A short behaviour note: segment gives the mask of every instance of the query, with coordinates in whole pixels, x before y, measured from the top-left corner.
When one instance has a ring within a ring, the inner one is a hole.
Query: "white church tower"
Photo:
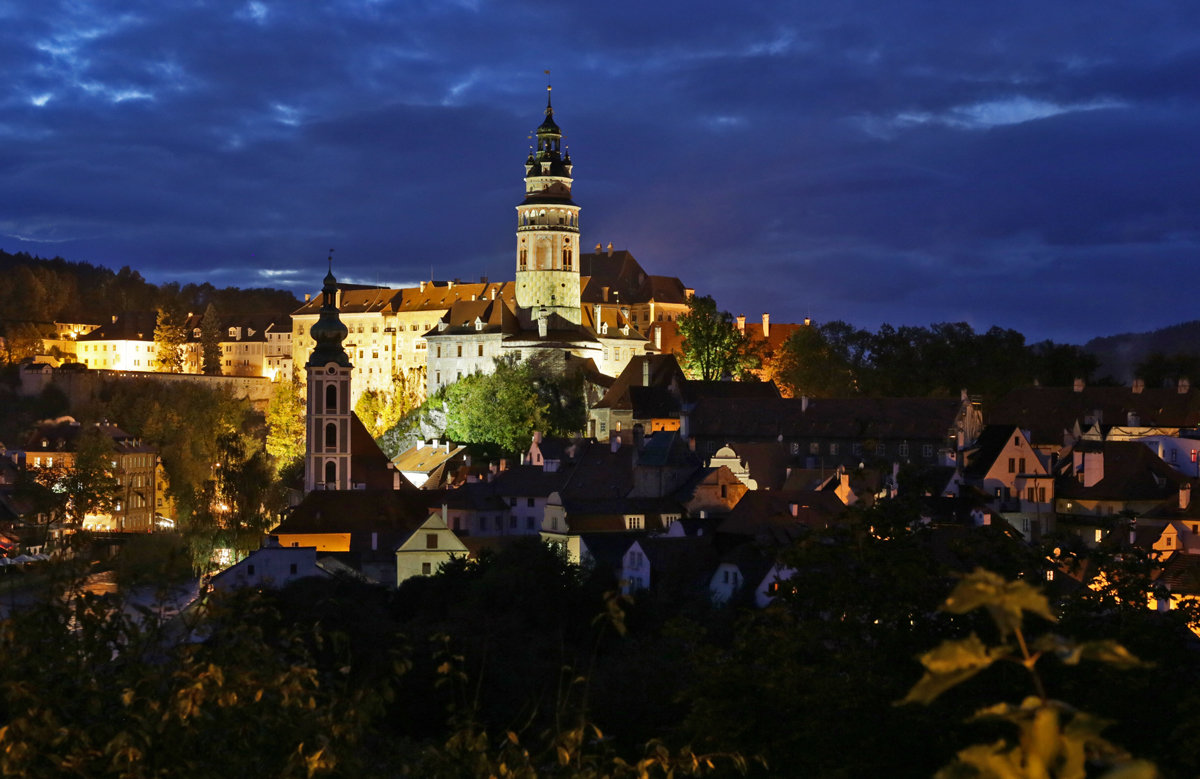
[[[572,166],[570,156],[561,149],[562,133],[555,122],[549,93],[551,88],[547,85],[548,97],[544,121],[536,130],[537,145],[526,160],[525,199],[518,207],[516,289],[516,302],[534,321],[555,315],[575,325],[580,325],[579,224],[579,208],[571,198]]]
[[[330,271],[324,279],[323,298],[318,320],[309,331],[316,344],[306,365],[307,380],[305,490],[347,490],[351,488],[350,473],[351,456],[350,433],[351,422],[350,389],[352,364],[341,342],[347,337],[348,329],[340,320],[338,305],[339,294],[330,259]]]

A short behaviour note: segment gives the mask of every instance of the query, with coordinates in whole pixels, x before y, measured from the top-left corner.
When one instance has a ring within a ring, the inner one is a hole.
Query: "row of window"
[[[910,443],[902,442],[895,446],[897,457],[904,458],[910,457]],[[876,456],[887,456],[889,446],[884,442],[876,442],[871,452]],[[924,443],[921,447],[921,456],[925,459],[931,459],[934,455],[934,445]],[[829,442],[826,454],[837,457],[842,451],[839,442]],[[822,455],[822,444],[818,442],[809,442],[808,449],[808,455]],[[864,451],[864,444],[856,442],[851,444],[851,455],[860,456]],[[801,451],[801,443],[793,442],[790,446],[791,455],[799,455]],[[710,442],[711,453],[715,453],[715,442]]]

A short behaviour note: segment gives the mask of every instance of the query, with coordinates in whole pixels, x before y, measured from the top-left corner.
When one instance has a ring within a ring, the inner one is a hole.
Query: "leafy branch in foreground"
[[[978,569],[963,577],[941,607],[946,612],[959,615],[984,607],[998,630],[999,644],[988,646],[973,632],[968,638],[944,641],[941,645],[919,657],[926,673],[899,704],[933,702],[940,694],[999,662],[1015,663],[1027,670],[1034,693],[1019,704],[1001,703],[978,710],[972,719],[1008,722],[1015,730],[1017,737],[968,747],[958,753],[955,761],[938,773],[938,778],[979,777],[1002,779],[1037,778],[1082,779],[1103,768],[1106,779],[1150,779],[1158,775],[1153,763],[1137,760],[1099,735],[1109,723],[1049,697],[1036,665],[1044,656],[1053,656],[1066,665],[1075,665],[1085,658],[1125,669],[1144,665],[1121,645],[1111,640],[1080,642],[1049,632],[1030,640],[1022,625],[1026,611],[1054,624],[1058,621],[1043,593],[1024,581],[1009,581],[990,571]]]

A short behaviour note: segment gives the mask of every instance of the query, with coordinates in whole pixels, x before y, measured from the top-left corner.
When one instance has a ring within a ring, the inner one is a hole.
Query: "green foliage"
[[[273,384],[266,413],[266,451],[273,458],[277,471],[281,471],[285,468],[297,462],[302,462],[305,451],[304,406],[302,396],[302,385],[297,377],[293,376],[290,380],[278,380]]]
[[[117,271],[81,262],[70,262],[60,258],[42,259],[23,253],[11,254],[0,250],[0,322],[21,320],[48,323],[56,321],[75,322],[107,321],[111,315],[127,311],[147,311],[162,307],[180,311],[203,311],[210,302],[227,314],[292,311],[301,304],[292,293],[281,290],[257,288],[253,289],[217,288],[208,283],[180,285],[175,282],[158,286],[146,282],[140,273],[126,266]]]
[[[168,623],[161,620],[155,607],[137,607],[67,588],[68,599],[53,598],[21,610],[0,624],[0,773],[30,777],[84,776],[95,777],[224,777],[232,774],[289,777],[367,774],[362,741],[373,718],[380,713],[389,680],[384,676],[372,688],[353,682],[353,661],[338,646],[338,635],[281,623],[278,612],[253,596],[227,604],[212,601]],[[322,651],[335,657],[346,673],[330,672],[317,656]],[[46,646],[56,649],[48,660]]]
[[[227,392],[188,383],[165,385],[151,380],[106,382],[96,399],[79,410],[82,418],[118,420],[123,429],[156,445],[170,484],[170,495],[174,498],[185,522],[202,503],[206,483],[213,478],[213,466],[219,455],[218,437],[232,433],[242,437],[247,451],[255,450],[261,437],[261,418],[253,412],[247,401],[234,398]]]
[[[52,488],[66,497],[65,509],[68,520],[77,527],[81,526],[86,515],[110,512],[115,505],[119,491],[119,485],[114,473],[115,469],[114,450],[111,438],[94,426],[82,431],[78,439],[74,461]]]
[[[176,373],[183,373],[184,361],[183,349],[186,342],[186,331],[183,324],[179,322],[177,316],[166,309],[160,308],[157,313],[154,341],[156,349],[155,368],[163,372]]]
[[[221,330],[219,318],[216,307],[212,303],[208,303],[200,322],[200,340],[202,356],[202,372],[208,375],[218,375],[222,374]]]
[[[186,527],[185,534],[193,553],[193,566],[198,573],[206,573],[211,569],[215,549],[233,549],[238,559],[259,547],[263,535],[276,520],[285,503],[282,488],[274,479],[275,472],[267,452],[257,447],[250,448],[243,437],[231,432],[219,436],[216,442],[217,449],[211,478],[206,481],[199,500]]]
[[[967,323],[938,323],[925,327],[883,325],[873,333],[836,320],[820,326],[807,326],[796,331],[785,345],[777,372],[780,383],[794,395],[837,397],[861,394],[872,396],[911,397],[956,395],[963,387],[988,397],[998,397],[1015,387],[1038,382],[1044,385],[1069,385],[1074,378],[1089,378],[1098,365],[1096,359],[1078,347],[1045,341],[1028,347],[1021,332],[995,327],[979,334]]]
[[[0,335],[4,336],[3,343],[0,347],[0,363],[14,365],[29,357],[43,353],[43,339],[54,337],[54,329],[52,325],[27,321],[10,321],[4,324]]]
[[[489,445],[502,452],[511,453],[525,450],[535,430],[552,435],[569,435],[581,430],[584,422],[583,387],[579,375],[558,376],[545,360],[516,361],[508,358],[496,359],[493,373],[469,375],[446,388],[443,401],[446,409],[446,436],[458,442]]]
[[[727,376],[738,379],[748,378],[750,371],[758,366],[760,361],[753,351],[751,342],[743,332],[739,331],[730,312],[719,311],[712,296],[693,296],[688,301],[688,311],[677,318],[678,331],[683,339],[683,353],[681,365],[689,377],[708,381],[721,379]]]
[[[1146,387],[1157,388],[1175,384],[1182,378],[1192,379],[1200,376],[1200,354],[1179,352],[1169,355],[1156,350],[1148,355],[1134,367],[1134,376],[1143,379]]]
[[[959,751],[956,762],[938,774],[943,777],[1057,777],[1082,779],[1088,775],[1089,765],[1109,768],[1108,777],[1151,778],[1158,774],[1152,764],[1134,760],[1099,735],[1106,723],[1048,696],[1037,666],[1042,657],[1054,657],[1066,665],[1075,665],[1083,658],[1122,668],[1137,668],[1143,664],[1115,641],[1078,642],[1053,633],[1045,633],[1033,641],[1027,639],[1023,622],[1027,612],[1053,624],[1057,619],[1044,595],[1024,581],[1009,581],[989,571],[979,569],[961,579],[942,607],[951,614],[964,614],[981,608],[987,611],[998,632],[1000,643],[988,647],[974,633],[964,639],[948,640],[919,657],[926,673],[899,703],[928,703],[995,663],[1010,662],[1026,669],[1036,695],[1025,698],[1019,705],[1004,703],[983,707],[973,717],[978,720],[996,720],[1007,723],[1017,735],[987,744],[974,745]]]
[[[404,375],[397,373],[392,376],[390,388],[386,390],[368,390],[361,395],[355,407],[355,413],[364,424],[373,437],[378,438],[398,424],[403,417],[419,405],[418,396],[419,387],[410,386]]]

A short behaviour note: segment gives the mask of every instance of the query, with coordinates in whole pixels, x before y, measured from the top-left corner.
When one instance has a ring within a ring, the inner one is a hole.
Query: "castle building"
[[[650,346],[646,337],[630,324],[633,300],[621,301],[618,290],[600,282],[593,285],[580,273],[583,265],[608,277],[621,277],[621,266],[636,267],[631,255],[582,255],[579,242],[580,208],[572,198],[573,165],[569,152],[561,146],[563,133],[556,122],[549,96],[543,121],[536,131],[537,144],[525,161],[524,198],[517,209],[515,300],[457,301],[438,321],[436,329],[426,333],[427,390],[430,394],[474,371],[490,371],[494,357],[529,358],[536,354],[546,355],[563,365],[592,363],[601,373],[616,375],[635,355],[645,353]],[[648,276],[637,265],[636,272],[644,283]],[[593,302],[583,305],[585,293]]]

